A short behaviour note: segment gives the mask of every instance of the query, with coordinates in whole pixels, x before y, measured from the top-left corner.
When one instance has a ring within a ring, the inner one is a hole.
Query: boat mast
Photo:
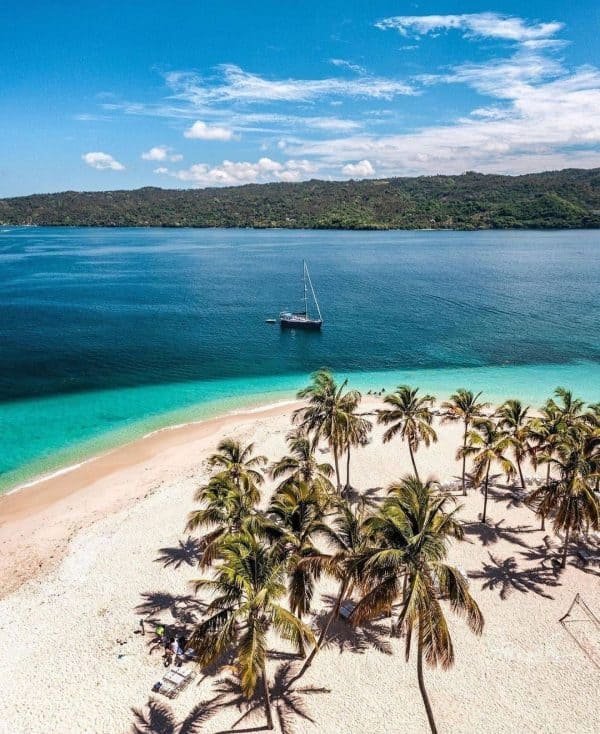
[[[305,308],[304,313],[305,317],[308,317],[307,298],[307,287],[306,283],[307,269],[306,262],[307,261],[303,260],[303,269],[304,267],[303,274],[304,296],[304,304]]]
[[[304,262],[305,276],[307,276],[310,287],[312,294],[317,310],[320,321],[323,321],[319,306],[317,298],[315,293],[307,266],[305,260]],[[305,285],[305,293],[306,291],[306,283]],[[306,299],[306,294],[305,297]]]

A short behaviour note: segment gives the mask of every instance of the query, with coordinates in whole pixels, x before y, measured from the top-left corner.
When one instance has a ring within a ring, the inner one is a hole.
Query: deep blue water
[[[187,417],[218,406],[241,404],[265,393],[288,394],[314,369],[324,365],[343,373],[355,373],[357,384],[371,384],[368,375],[381,372],[376,379],[401,379],[403,371],[412,370],[412,379],[432,380],[441,392],[460,386],[451,382],[472,374],[495,394],[518,385],[525,398],[534,399],[556,379],[571,376],[589,399],[600,399],[600,232],[317,232],[293,231],[10,228],[0,232],[0,422],[3,444],[0,460],[1,487],[123,436],[163,424],[184,410]],[[322,333],[286,332],[264,322],[282,309],[300,306],[302,258],[307,259],[325,321]],[[483,371],[461,372],[461,368],[487,368]]]

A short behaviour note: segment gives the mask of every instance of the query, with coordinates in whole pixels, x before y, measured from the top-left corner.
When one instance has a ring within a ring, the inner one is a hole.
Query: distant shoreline
[[[429,230],[441,231],[595,229],[600,227],[600,169],[566,169],[562,170],[513,176],[469,172],[457,175],[447,175],[340,181],[311,180],[293,183],[278,182],[218,188],[188,189],[166,189],[151,187],[129,190],[80,192],[68,191],[0,199],[0,220],[3,226],[59,226],[236,228],[364,231]]]

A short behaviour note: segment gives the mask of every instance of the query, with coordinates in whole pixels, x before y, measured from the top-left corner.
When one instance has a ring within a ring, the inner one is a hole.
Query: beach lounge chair
[[[356,604],[350,600],[346,600],[340,605],[339,612],[339,616],[345,621],[347,621],[354,610],[356,606]]]
[[[160,682],[153,687],[154,690],[170,698],[175,698],[189,683],[194,678],[194,671],[184,671],[180,669],[172,668],[164,675]]]

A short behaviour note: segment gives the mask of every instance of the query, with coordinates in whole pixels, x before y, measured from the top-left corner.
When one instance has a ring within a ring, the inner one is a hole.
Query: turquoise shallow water
[[[307,383],[308,374],[288,375],[169,384],[70,394],[0,404],[0,425],[11,426],[9,448],[12,463],[0,477],[0,490],[20,484],[40,474],[52,471],[164,427],[211,417],[219,414],[293,398],[297,390]],[[590,401],[596,401],[600,394],[600,364],[589,362],[563,365],[542,365],[361,372],[339,374],[340,379],[347,377],[351,386],[364,391],[390,389],[401,383],[417,385],[443,399],[461,385],[483,391],[488,401],[499,402],[509,397],[519,397],[535,406],[540,405],[558,385],[576,386],[578,395]]]
[[[462,385],[483,390],[491,401],[517,395],[537,405],[558,385],[566,385],[588,400],[600,400],[599,232],[338,232],[12,228],[0,233],[0,491],[161,427],[262,403],[291,398],[316,367],[328,366],[364,391],[409,382],[442,396]],[[264,320],[300,303],[302,259],[307,258],[325,319],[323,333],[282,332]]]

